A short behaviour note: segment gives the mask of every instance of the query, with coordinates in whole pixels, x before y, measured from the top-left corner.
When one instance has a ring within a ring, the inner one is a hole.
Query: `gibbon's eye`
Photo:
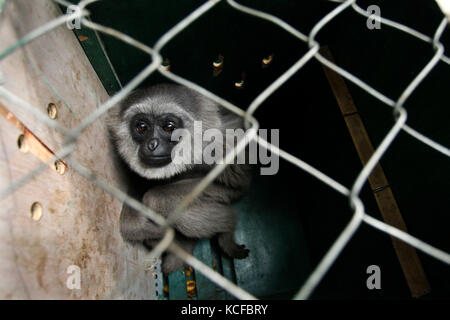
[[[144,122],[142,121],[138,121],[135,128],[138,133],[142,135],[147,131],[148,127],[148,125]]]
[[[165,123],[162,127],[165,132],[171,132],[175,130],[176,128],[175,123],[171,121],[170,121],[166,123]]]

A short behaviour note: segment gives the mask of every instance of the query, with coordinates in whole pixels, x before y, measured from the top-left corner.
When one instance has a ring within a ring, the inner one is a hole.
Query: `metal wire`
[[[344,11],[351,8],[357,13],[366,17],[370,16],[367,12],[356,4],[356,0],[328,0],[339,4],[316,23],[307,36],[278,17],[254,8],[250,8],[232,0],[226,2],[234,9],[270,22],[281,28],[309,46],[309,50],[292,66],[254,99],[245,110],[236,106],[196,84],[160,67],[162,60],[160,52],[164,46],[201,16],[208,13],[220,0],[207,1],[165,33],[160,38],[152,48],[117,30],[96,23],[87,19],[89,12],[86,7],[97,0],[83,0],[78,5],[79,11],[70,15],[61,16],[37,28],[22,38],[15,44],[0,53],[0,60],[38,37],[75,18],[79,18],[84,26],[112,36],[133,46],[151,56],[152,62],[117,93],[91,113],[75,128],[70,130],[51,120],[37,108],[13,94],[0,85],[0,96],[31,113],[45,124],[59,131],[66,136],[67,140],[64,147],[51,161],[65,157],[74,170],[104,190],[166,229],[166,235],[156,247],[149,253],[145,263],[167,250],[173,252],[201,273],[239,299],[256,299],[255,297],[210,268],[179,247],[174,240],[174,229],[170,226],[183,211],[226,167],[247,144],[253,141],[313,176],[349,199],[349,206],[354,213],[350,221],[294,297],[296,299],[305,299],[309,297],[363,222],[372,227],[403,241],[446,264],[450,264],[450,254],[366,214],[363,203],[359,196],[362,188],[375,166],[386,152],[401,130],[446,156],[450,157],[450,149],[418,132],[406,124],[407,112],[403,105],[440,60],[450,66],[450,58],[444,55],[444,47],[439,40],[449,21],[444,17],[432,38],[400,23],[380,17],[380,23],[399,30],[421,41],[432,44],[435,54],[406,88],[398,99],[393,100],[334,63],[328,60],[319,53],[319,44],[315,39],[320,30]],[[75,149],[77,137],[101,116],[123,99],[146,78],[155,71],[180,84],[190,88],[211,99],[243,118],[248,129],[245,139],[242,139],[235,148],[228,151],[224,164],[218,164],[173,211],[167,219],[130,197],[124,192],[112,186],[95,175],[92,171],[77,162],[70,156]],[[374,97],[393,109],[394,124],[361,171],[350,188],[346,187],[302,160],[286,152],[271,144],[257,134],[258,122],[253,115],[263,102],[313,58],[361,88]],[[42,165],[16,181],[0,192],[0,198],[5,197],[43,171],[48,164]],[[72,5],[64,0],[52,0],[66,6]],[[114,294],[119,292],[126,284],[122,284],[114,290]],[[136,281],[139,267],[130,281]]]

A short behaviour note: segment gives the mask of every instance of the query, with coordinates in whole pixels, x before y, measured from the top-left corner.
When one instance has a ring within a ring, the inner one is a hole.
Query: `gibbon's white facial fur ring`
[[[184,127],[190,132],[189,128],[193,128],[194,119],[186,112],[179,107],[174,103],[157,104],[156,100],[151,105],[140,103],[129,107],[125,112],[122,119],[115,128],[115,132],[119,139],[117,144],[119,153],[127,162],[131,169],[143,177],[150,179],[166,179],[186,171],[191,168],[187,161],[181,161],[173,162],[161,167],[151,167],[146,165],[140,160],[138,155],[139,149],[139,145],[131,138],[129,123],[133,116],[140,113],[150,114],[156,116],[166,113],[171,113],[184,120]],[[181,139],[177,145],[173,148],[172,153],[179,154],[179,149],[185,147],[184,144],[188,143],[187,139]]]
[[[212,128],[216,128],[225,133],[225,128],[235,127],[237,122],[241,125],[241,118],[231,114],[225,115],[218,104],[192,90],[177,85],[167,84],[160,84],[149,88],[136,90],[120,104],[113,108],[108,118],[108,122],[114,136],[114,139],[118,152],[132,170],[147,179],[166,179],[192,169],[199,164],[203,164],[203,150],[206,146],[206,142],[200,146],[193,141],[202,141],[202,136],[204,131]],[[142,162],[139,157],[140,144],[132,138],[130,124],[133,117],[140,112],[155,117],[170,113],[182,120],[183,126],[172,132],[172,138],[178,142],[172,149],[172,160],[176,157],[176,161],[172,161],[170,163],[161,167],[151,167]],[[200,122],[200,129],[196,126]]]

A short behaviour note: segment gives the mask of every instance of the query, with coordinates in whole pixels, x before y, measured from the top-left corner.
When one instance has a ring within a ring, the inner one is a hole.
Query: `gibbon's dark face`
[[[194,148],[195,122],[200,120],[203,131],[212,128],[222,128],[221,113],[217,104],[195,92],[182,86],[170,84],[161,84],[144,89],[138,89],[133,92],[123,101],[110,111],[108,124],[113,134],[114,142],[120,155],[130,168],[141,176],[148,179],[166,179],[190,170],[194,167],[196,163],[201,163],[203,154],[203,148]]]
[[[177,141],[172,141],[171,137],[174,130],[183,128],[183,121],[175,115],[169,113],[156,116],[144,113],[138,113],[133,116],[130,122],[130,130],[132,138],[139,146],[138,157],[142,163],[151,167],[160,167],[169,164],[172,160],[171,155],[173,147],[179,142]]]

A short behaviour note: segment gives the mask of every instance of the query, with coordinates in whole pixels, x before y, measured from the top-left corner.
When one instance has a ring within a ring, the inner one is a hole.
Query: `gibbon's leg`
[[[233,232],[236,222],[236,218],[233,209],[229,206],[214,202],[204,201],[204,197],[200,197],[193,202],[185,211],[181,213],[172,225],[179,231],[187,237],[192,238],[209,238],[218,233],[229,232]],[[120,227],[121,233],[124,239],[130,241],[142,241],[146,239],[159,239],[163,237],[165,233],[163,229],[135,210],[125,205],[124,204],[120,219]],[[162,208],[160,203],[157,212],[167,217],[169,212],[173,209],[173,202],[170,208]],[[144,204],[148,205],[148,199],[152,194],[151,189],[144,197]]]
[[[224,252],[233,258],[245,258],[249,251],[234,242],[234,232],[236,224],[236,216],[233,208],[227,202],[228,198],[224,197],[224,189],[212,185],[205,192],[193,201],[176,219],[172,224],[175,229],[187,238],[201,239],[202,238],[210,238],[219,233],[219,243]],[[192,190],[193,180],[178,184],[171,184],[153,188],[146,192],[143,198],[143,203],[163,216],[168,217],[182,198]],[[139,213],[125,206],[122,213],[121,220],[121,231],[124,238],[130,241],[140,241],[152,239],[156,240],[161,239],[164,235],[164,230]]]
[[[175,221],[173,225],[180,233],[189,238],[210,238],[219,233],[234,232],[236,221],[236,217],[234,211],[230,206],[217,203],[203,203],[200,198],[199,200],[194,202],[194,204],[188,207]]]
[[[209,238],[218,233],[233,232],[236,224],[236,217],[233,208],[227,202],[229,198],[224,198],[224,189],[211,185],[197,198],[192,201],[184,211],[180,214],[172,224],[175,228],[185,236],[189,238]],[[198,182],[198,179],[190,179],[185,182],[160,186],[153,188],[146,192],[143,198],[143,203],[165,217],[167,217]]]
[[[124,240],[131,241],[142,241],[146,239],[161,239],[164,235],[164,230],[151,221],[145,216],[124,204],[121,214],[120,219],[120,228],[121,234]]]

